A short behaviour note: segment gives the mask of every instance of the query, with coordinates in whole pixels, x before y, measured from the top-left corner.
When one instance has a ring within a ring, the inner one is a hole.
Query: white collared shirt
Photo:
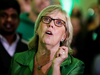
[[[5,49],[11,57],[14,55],[16,49],[17,43],[18,42],[20,38],[18,34],[15,35],[17,36],[15,41],[10,45],[9,44],[5,38],[0,34],[0,40]]]

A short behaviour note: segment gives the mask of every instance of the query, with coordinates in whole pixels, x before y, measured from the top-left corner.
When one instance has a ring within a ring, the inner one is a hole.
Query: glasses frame
[[[62,27],[63,25],[66,27],[66,22],[60,19],[54,19],[49,16],[42,16],[41,19],[42,22],[46,24],[49,24],[53,19],[55,26],[60,27],[62,26],[60,26],[59,26],[55,24],[55,20],[61,20],[63,22]],[[48,17],[52,20],[48,23],[46,23],[43,21],[43,17]]]

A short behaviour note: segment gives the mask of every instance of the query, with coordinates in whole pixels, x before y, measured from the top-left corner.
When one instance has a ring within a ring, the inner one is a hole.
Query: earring
[[[64,42],[63,38],[61,42],[63,43]]]

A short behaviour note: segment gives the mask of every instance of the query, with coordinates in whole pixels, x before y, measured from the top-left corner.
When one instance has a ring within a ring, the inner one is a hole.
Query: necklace
[[[39,70],[45,65],[52,61],[53,59],[48,62],[47,63],[43,65],[39,65],[39,64],[37,60],[37,55],[36,57],[36,61],[38,65],[38,70]]]

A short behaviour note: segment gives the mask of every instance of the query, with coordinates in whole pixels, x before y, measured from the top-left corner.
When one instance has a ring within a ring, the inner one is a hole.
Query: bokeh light
[[[74,0],[60,0],[62,6],[65,11],[70,15],[71,15],[71,11],[72,11],[74,5],[72,4],[74,4],[73,1]]]

